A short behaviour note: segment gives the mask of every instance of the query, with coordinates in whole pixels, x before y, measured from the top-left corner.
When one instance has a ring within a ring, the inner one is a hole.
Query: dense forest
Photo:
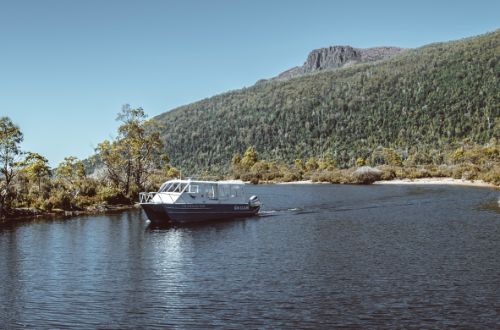
[[[205,171],[222,174],[229,173],[232,156],[243,153],[250,146],[254,146],[263,159],[291,164],[297,159],[306,160],[311,157],[332,159],[341,168],[355,166],[358,159],[373,159],[374,150],[390,148],[404,161],[410,158],[414,164],[442,164],[445,154],[465,143],[475,143],[483,145],[500,138],[500,30],[480,36],[452,42],[433,44],[399,54],[388,60],[317,73],[284,81],[271,81],[240,90],[229,92],[178,108],[153,118],[159,125],[166,151],[175,166],[183,169],[186,174],[196,175]]]

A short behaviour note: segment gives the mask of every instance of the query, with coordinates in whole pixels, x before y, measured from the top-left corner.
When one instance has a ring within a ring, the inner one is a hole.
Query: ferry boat
[[[249,199],[244,193],[244,188],[245,184],[241,181],[201,181],[188,179],[184,180],[179,179],[177,180],[171,180],[163,183],[158,192],[142,192],[139,196],[141,206],[152,223],[158,224],[171,222],[172,223],[185,223],[215,220],[223,220],[236,218],[253,216],[259,211],[261,204],[257,196],[251,196]]]

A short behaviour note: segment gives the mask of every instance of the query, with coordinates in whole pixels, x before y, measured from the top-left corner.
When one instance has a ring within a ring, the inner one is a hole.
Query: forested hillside
[[[317,73],[282,81],[270,81],[248,88],[219,95],[172,110],[154,118],[161,126],[163,142],[173,164],[192,175],[207,169],[215,173],[227,172],[233,155],[244,152],[248,146],[254,145],[263,159],[284,161],[290,163],[294,160],[330,155],[340,167],[354,165],[357,158],[368,158],[376,147],[394,148],[404,161],[410,154],[425,162],[440,163],[444,150],[465,139],[482,145],[492,138],[500,138],[500,30],[485,35],[452,42],[433,44],[399,54],[388,60]]]

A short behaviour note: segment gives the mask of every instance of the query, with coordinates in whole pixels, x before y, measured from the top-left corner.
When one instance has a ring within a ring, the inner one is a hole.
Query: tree
[[[43,179],[49,177],[51,173],[50,168],[48,164],[48,160],[44,157],[38,153],[28,152],[28,153],[24,160],[21,164],[23,173],[24,173],[30,182],[37,182],[38,192],[39,194],[41,191],[41,183]]]
[[[357,167],[361,167],[366,165],[366,162],[364,158],[360,157],[359,156],[356,160],[356,165]]]
[[[133,109],[127,104],[122,107],[122,111],[118,115],[116,119],[122,123],[118,129],[118,137],[113,141],[105,141],[98,145],[97,149],[107,169],[108,178],[118,187],[124,191],[124,194],[130,197],[134,197],[140,190],[144,190],[145,183],[155,170],[168,169],[169,158],[164,151],[164,146],[161,140],[159,131],[158,124],[152,121],[146,120],[147,116],[142,108]]]
[[[247,148],[241,161],[241,164],[244,168],[249,169],[258,161],[258,156],[255,147],[252,146]]]
[[[233,155],[231,162],[231,168],[232,174],[235,179],[239,179],[242,171],[242,167],[241,162],[242,161],[241,156],[239,153],[237,153]]]
[[[320,161],[318,163],[318,167],[320,170],[324,170],[326,169],[330,170],[335,168],[336,167],[336,163],[335,160],[333,160],[331,156],[325,156],[324,158],[320,159]]]
[[[63,162],[59,164],[56,170],[56,177],[63,180],[70,185],[76,185],[77,181],[85,178],[85,167],[82,161],[75,157],[71,156],[69,157],[65,157]]]
[[[56,169],[56,177],[62,181],[65,187],[69,190],[74,187],[77,187],[81,181],[85,179],[86,175],[84,165],[82,161],[75,157],[71,156],[69,157],[65,157],[63,163],[62,161]]]
[[[123,189],[127,195],[128,193],[130,185],[131,165],[131,160],[127,157],[125,157],[127,151],[123,149],[123,145],[119,143],[106,140],[99,144],[96,150],[98,153],[105,166],[106,172],[106,176],[117,189]]]
[[[22,153],[19,146],[23,139],[23,135],[19,127],[12,122],[10,118],[6,117],[1,117],[0,120],[0,213],[7,212],[10,210],[12,198],[14,196],[13,187],[13,180],[17,174],[19,169],[19,158]]]
[[[304,165],[302,160],[301,159],[297,159],[294,161],[294,165],[295,169],[299,171],[303,171],[304,169]]]
[[[232,166],[239,166],[241,162],[241,157],[239,153],[236,153],[232,158]]]
[[[402,166],[402,162],[401,158],[397,152],[394,149],[390,148],[384,148],[383,151],[384,158],[385,160],[385,164],[395,166]]]
[[[306,169],[309,171],[313,171],[319,168],[317,167],[319,166],[317,160],[313,157],[311,157],[306,163]]]

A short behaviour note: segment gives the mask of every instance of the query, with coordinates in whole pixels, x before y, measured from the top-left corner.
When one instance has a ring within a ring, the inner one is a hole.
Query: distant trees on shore
[[[466,140],[456,146],[439,152],[439,157],[434,158],[428,155],[438,153],[434,151],[428,152],[421,150],[415,153],[403,155],[403,153],[390,148],[376,148],[367,158],[357,157],[356,166],[348,168],[340,168],[330,156],[311,157],[306,160],[296,159],[291,165],[281,160],[268,160],[260,159],[256,148],[252,146],[248,148],[242,158],[238,153],[233,156],[231,166],[231,174],[233,178],[255,183],[264,182],[287,182],[303,180],[310,180],[317,182],[364,184],[379,180],[386,180],[407,178],[412,179],[430,177],[450,177],[458,179],[475,180],[480,179],[500,186],[500,145],[494,137],[487,145],[474,144]],[[362,172],[355,170],[368,166],[375,167],[376,171],[365,168]]]

